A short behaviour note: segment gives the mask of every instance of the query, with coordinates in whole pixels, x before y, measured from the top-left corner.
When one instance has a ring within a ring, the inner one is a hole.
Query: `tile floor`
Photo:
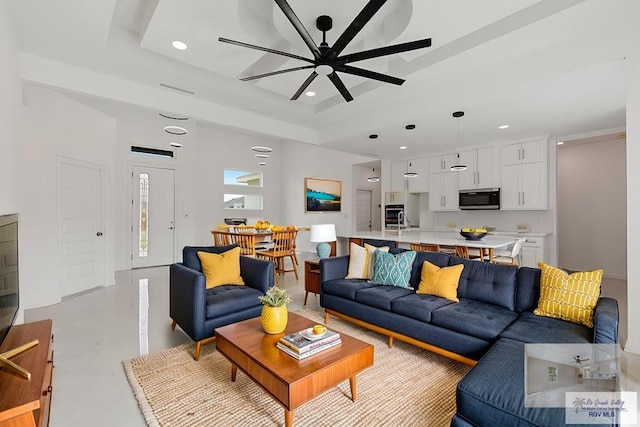
[[[125,376],[121,361],[189,342],[189,338],[179,330],[171,332],[168,314],[168,266],[117,272],[115,286],[100,289],[67,299],[57,305],[25,311],[26,322],[50,318],[53,322],[55,361],[53,402],[50,427],[146,426]],[[293,299],[288,309],[295,311],[301,308],[304,300],[304,260],[315,258],[315,254],[300,253],[299,281],[290,273],[279,283],[288,289]],[[623,328],[620,338],[626,338],[626,282],[613,281],[603,284],[603,294],[617,297],[620,304]],[[626,390],[639,384],[640,358],[629,354],[623,361],[623,371],[631,372]],[[319,297],[310,294],[307,307],[320,310]]]

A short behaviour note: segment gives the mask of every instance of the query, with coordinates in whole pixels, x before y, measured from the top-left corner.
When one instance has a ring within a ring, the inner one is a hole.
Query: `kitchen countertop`
[[[553,234],[549,232],[541,232],[509,230],[494,230],[489,232],[488,231],[488,235],[507,236],[524,237],[547,237]],[[403,233],[429,232],[442,233],[457,233],[460,231],[458,230],[448,228],[438,229],[407,228],[403,228]],[[392,229],[386,229],[385,232],[394,232],[397,230],[394,228]]]
[[[461,236],[458,232],[446,231],[439,232],[435,231],[430,232],[411,229],[404,229],[399,237],[397,230],[390,230],[371,232],[355,232],[347,236],[341,235],[337,237],[389,240],[401,243],[429,243],[452,246],[459,245],[470,247],[495,249],[507,246],[514,241],[514,235],[487,235],[481,240],[468,240]]]

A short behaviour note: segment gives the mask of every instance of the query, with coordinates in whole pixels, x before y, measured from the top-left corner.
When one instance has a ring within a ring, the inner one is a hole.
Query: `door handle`
[[[172,226],[167,229],[173,230],[175,228]]]
[[[96,235],[97,236],[99,237],[103,235],[103,233],[101,232],[97,232]]]

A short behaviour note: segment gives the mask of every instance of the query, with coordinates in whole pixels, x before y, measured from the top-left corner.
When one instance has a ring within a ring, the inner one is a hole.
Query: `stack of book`
[[[287,354],[299,360],[310,356],[341,344],[340,334],[334,331],[328,330],[321,336],[316,337],[311,333],[311,329],[307,329],[299,332],[283,336],[276,345],[281,350]]]

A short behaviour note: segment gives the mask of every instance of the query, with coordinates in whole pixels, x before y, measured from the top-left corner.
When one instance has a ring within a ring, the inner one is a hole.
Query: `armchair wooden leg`
[[[176,321],[174,320],[172,321],[171,330],[174,331],[175,331],[176,325]]]
[[[201,346],[215,341],[215,336],[208,338],[196,342],[195,355],[194,360],[198,361],[199,359],[201,350]]]

